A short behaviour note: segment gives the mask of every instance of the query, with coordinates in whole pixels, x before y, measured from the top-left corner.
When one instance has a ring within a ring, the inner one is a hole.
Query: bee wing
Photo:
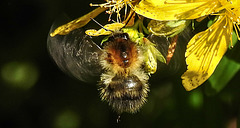
[[[52,38],[49,34],[47,43],[50,54],[60,69],[66,73],[71,75],[82,81],[87,82],[94,82],[93,78],[94,79],[98,78],[100,74],[102,71],[102,69],[99,63],[100,56],[102,53],[102,51],[100,47],[92,41],[92,39],[84,33],[84,31],[80,29],[76,29],[76,30],[70,32],[69,34],[65,35],[57,35],[53,37]],[[54,26],[51,27],[50,33],[54,30]]]
[[[185,57],[184,55],[187,43],[190,40],[191,36],[190,28],[189,27],[184,30],[184,31],[179,34],[178,35],[177,43],[175,47],[173,55],[171,58],[170,62],[167,62],[170,64],[163,64],[166,66],[164,70],[168,70],[166,71],[170,74],[174,74],[181,71],[181,70],[185,70],[186,65],[184,59],[185,61]],[[161,52],[164,57],[167,58],[168,54],[169,46],[172,42],[171,43],[172,38],[168,38],[164,36],[160,36],[152,34],[151,33],[148,37],[149,40],[156,45],[156,49]],[[160,65],[158,69],[161,70],[163,70],[162,65]]]

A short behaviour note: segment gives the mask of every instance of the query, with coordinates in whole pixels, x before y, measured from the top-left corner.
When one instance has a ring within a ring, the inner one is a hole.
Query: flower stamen
[[[124,8],[125,5],[125,11],[124,15],[125,13],[124,19],[126,18],[127,10],[127,5],[131,7],[132,9],[132,4],[130,4],[134,1],[132,0],[106,0],[106,3],[100,4],[94,4],[90,3],[90,6],[98,6],[102,7],[109,8],[109,10],[105,12],[109,14],[109,19],[107,20],[111,21],[111,17],[113,13],[116,13],[117,15],[117,22],[121,22],[121,17],[120,12],[122,8]]]

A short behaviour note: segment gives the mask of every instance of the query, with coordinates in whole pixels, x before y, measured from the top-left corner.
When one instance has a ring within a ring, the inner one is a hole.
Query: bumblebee
[[[72,21],[65,25],[61,26],[56,29],[56,26],[52,26],[48,39],[48,49],[50,54],[60,69],[61,69],[66,73],[80,80],[88,83],[91,82],[98,81],[97,85],[100,93],[101,100],[106,101],[116,112],[120,114],[124,112],[133,113],[137,112],[147,100],[149,89],[148,81],[151,74],[155,73],[157,69],[157,60],[163,63],[167,63],[165,59],[169,44],[170,44],[166,38],[161,38],[152,34],[150,34],[146,39],[143,34],[132,28],[123,28],[125,25],[121,23],[108,24],[98,31],[92,30],[83,31],[83,27],[76,28],[76,22],[80,22],[86,25],[89,21],[85,22],[86,16],[83,16],[76,20]],[[102,36],[106,36],[103,40],[99,40],[99,38],[94,36]],[[86,15],[91,15],[91,11],[90,13]],[[97,41],[92,41],[97,39]]]
[[[145,71],[144,71],[142,67],[144,63],[143,49],[130,40],[128,33],[116,33],[108,39],[105,44],[103,48],[103,53],[100,58],[100,63],[105,72],[101,75],[101,79],[99,83],[100,89],[100,95],[102,100],[106,100],[112,108],[118,112],[118,113],[127,112],[133,113],[137,111],[146,101],[147,94],[149,90],[149,86],[148,86],[147,82],[149,78]]]
[[[104,42],[102,48],[100,47],[92,40],[90,36],[86,35],[80,28],[71,32],[67,35],[57,35],[54,37],[48,37],[48,48],[50,53],[54,60],[61,69],[65,72],[83,81],[88,82],[94,81],[98,77],[100,77],[98,84],[101,99],[108,102],[111,107],[118,113],[127,112],[132,113],[137,112],[146,101],[148,90],[149,92],[149,87],[147,82],[149,78],[143,67],[144,65],[144,49],[136,44],[136,43],[130,40],[128,33],[117,32],[112,35]]]

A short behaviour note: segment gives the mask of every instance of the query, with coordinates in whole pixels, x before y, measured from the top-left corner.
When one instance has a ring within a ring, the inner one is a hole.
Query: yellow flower
[[[240,7],[235,4],[226,4],[226,1],[220,1],[223,6],[222,5],[223,10],[216,14],[218,17],[217,21],[211,26],[206,30],[197,34],[192,38],[188,44],[186,54],[185,53],[186,58],[187,66],[188,64],[187,70],[182,76],[183,81],[182,82],[185,89],[189,91],[199,86],[204,82],[211,76],[214,71],[216,67],[227,50],[227,49],[229,45],[232,41],[232,36],[233,28],[234,28],[237,34],[238,40],[240,40],[239,34],[238,34],[240,30],[239,26],[240,24]]]
[[[188,66],[186,72],[182,76],[183,81],[182,82],[185,89],[189,91],[199,86],[204,82],[211,76],[215,69],[218,64],[225,53],[229,45],[232,41],[232,33],[234,28],[237,34],[238,39],[240,40],[239,34],[240,28],[239,29],[240,21],[240,0],[177,0],[142,0],[134,9],[136,13],[155,20],[174,20],[195,19],[210,15],[216,15],[217,19],[215,23],[206,30],[195,35],[190,41],[187,46],[187,50],[185,54],[186,58],[186,62]]]
[[[129,5],[132,9],[132,6],[138,2],[140,1],[138,0],[106,0],[106,3],[100,4],[90,4],[90,6],[100,6],[87,14],[74,20],[69,22],[69,23],[63,25],[54,30],[55,31],[51,33],[50,36],[53,37],[56,35],[66,35],[72,31],[76,29],[80,28],[84,26],[90,21],[91,21],[91,18],[94,18],[107,9],[108,9],[107,13],[110,14],[109,19],[110,21],[112,13],[116,13],[117,15],[117,23],[119,23],[120,25],[121,19],[120,12],[123,7],[125,7],[125,15],[126,17],[127,9],[127,5]],[[89,35],[94,34],[95,34],[94,36],[100,35],[106,31],[102,30],[98,31],[92,30],[91,30]],[[107,35],[110,32],[106,32]]]

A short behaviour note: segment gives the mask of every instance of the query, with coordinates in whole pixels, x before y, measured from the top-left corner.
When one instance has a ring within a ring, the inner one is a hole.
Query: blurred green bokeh
[[[39,73],[37,68],[35,65],[25,62],[8,62],[10,63],[6,63],[1,69],[1,75],[3,80],[10,86],[23,89],[28,89],[35,85],[36,81],[37,82],[39,75]]]
[[[192,92],[191,93],[189,96],[189,105],[193,107],[195,109],[201,109],[202,106],[204,101],[203,100],[203,96],[202,92],[198,91],[199,90],[195,90]]]
[[[79,127],[81,122],[79,116],[74,112],[70,110],[66,110],[64,111],[63,111],[56,116],[55,123],[55,128],[77,128]]]

